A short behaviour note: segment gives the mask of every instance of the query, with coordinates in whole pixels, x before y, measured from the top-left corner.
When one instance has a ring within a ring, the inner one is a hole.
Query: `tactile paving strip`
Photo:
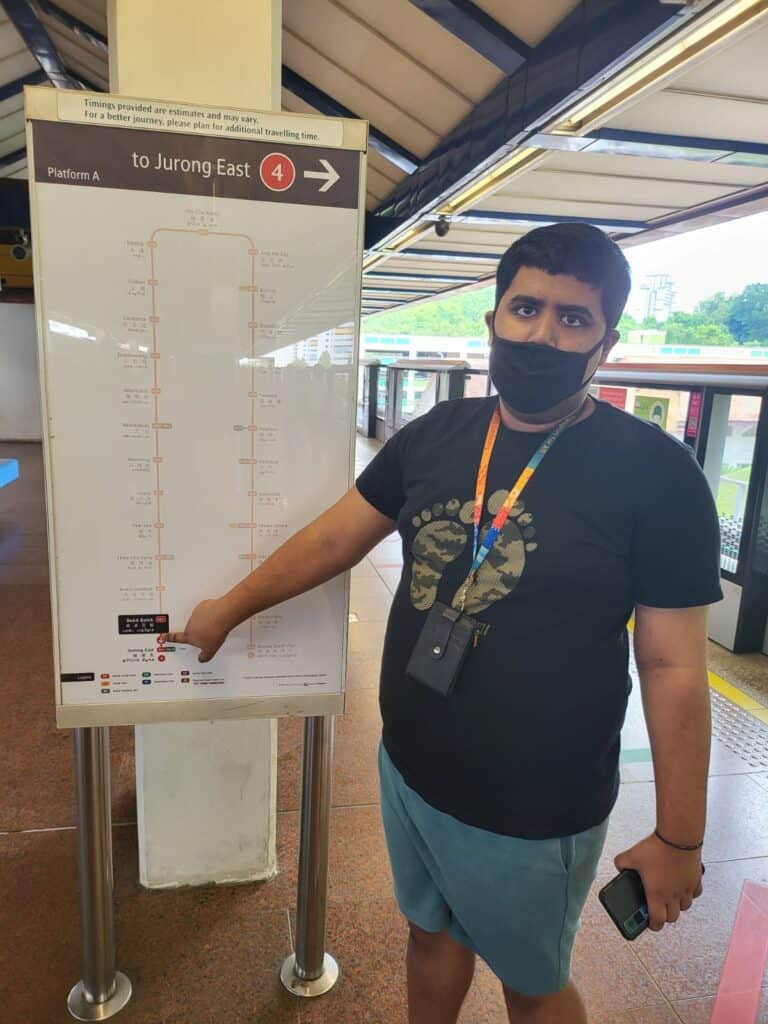
[[[744,760],[751,768],[768,770],[768,727],[716,691],[711,689],[712,713],[712,734],[732,752]]]

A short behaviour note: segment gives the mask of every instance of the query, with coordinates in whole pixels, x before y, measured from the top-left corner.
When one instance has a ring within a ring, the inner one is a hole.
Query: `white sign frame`
[[[65,728],[268,717],[334,715],[344,712],[346,691],[345,676],[349,597],[349,574],[345,577],[341,607],[343,645],[339,691],[223,697],[192,696],[184,699],[120,700],[116,690],[111,700],[98,703],[63,703],[61,675],[61,612],[57,581],[57,531],[54,488],[55,474],[51,447],[50,388],[44,328],[47,314],[45,278],[42,274],[40,244],[33,244],[33,253],[42,409],[44,422],[43,441],[46,489],[57,726]],[[353,257],[356,270],[353,307],[348,312],[354,331],[354,344],[349,373],[356,388],[358,359],[365,197],[365,158],[367,147],[367,122],[252,111],[228,111],[240,117],[233,139],[265,143],[274,140],[278,148],[289,137],[291,144],[352,151],[359,154],[359,185],[357,199],[357,249]],[[30,198],[33,238],[38,241],[46,224],[41,224],[40,201],[36,177],[33,124],[40,121],[79,126],[85,122],[82,112],[89,99],[97,103],[150,104],[167,119],[167,108],[178,108],[176,103],[96,93],[80,92],[73,94],[43,87],[25,87],[25,100],[30,177]],[[197,126],[188,130],[169,128],[166,121],[159,126],[141,125],[140,131],[177,132],[221,139],[222,132]],[[355,397],[349,405],[349,454],[347,468],[348,484],[354,480]],[[197,110],[210,111],[212,118],[230,109],[194,106]],[[111,124],[129,131],[140,126]],[[180,628],[184,623],[172,622],[170,628]]]

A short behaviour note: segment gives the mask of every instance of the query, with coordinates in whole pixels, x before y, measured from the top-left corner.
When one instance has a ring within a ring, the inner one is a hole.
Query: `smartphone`
[[[598,892],[598,897],[601,903],[625,939],[632,941],[649,927],[649,914],[645,894],[640,875],[636,870],[624,869]],[[702,875],[706,869],[702,864]]]

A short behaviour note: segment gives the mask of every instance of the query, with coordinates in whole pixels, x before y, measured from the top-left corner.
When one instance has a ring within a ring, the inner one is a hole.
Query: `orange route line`
[[[153,356],[157,356],[156,287],[155,280],[155,257],[154,252],[157,242],[154,246],[149,246],[151,267],[152,322]],[[163,613],[162,566],[162,549],[161,530],[159,526],[155,526],[157,545],[157,575],[158,581],[157,588],[158,612]],[[159,423],[158,396],[157,392],[158,384],[158,359],[154,358],[153,376],[155,392],[154,396],[155,424]],[[160,465],[158,461],[156,468],[156,523],[160,523]],[[159,428],[155,426],[155,458],[159,458]]]
[[[195,234],[205,236],[240,238],[246,240],[252,250],[256,248],[253,239],[245,233],[218,231],[202,228],[184,228],[158,227],[152,231],[149,241],[154,244],[150,247],[151,269],[153,355],[157,355],[156,295],[154,250],[157,245],[156,236],[161,233]],[[250,418],[251,452],[251,476],[250,499],[251,513],[249,523],[250,542],[249,563],[252,572],[256,560],[254,535],[255,511],[255,432],[255,397],[255,327],[250,325],[251,339],[251,414]],[[161,527],[156,526],[158,563],[158,584],[159,612],[163,612],[162,555]],[[159,360],[155,357],[153,366],[155,423],[159,423],[158,367]],[[251,310],[250,323],[255,324],[255,254],[251,253]],[[160,466],[159,461],[156,465],[156,501],[157,523],[161,523],[160,486]],[[249,621],[249,646],[254,647],[254,622],[252,617]],[[159,428],[155,426],[155,456],[159,459]]]
[[[150,237],[150,241],[154,241],[156,235],[162,232],[205,235],[210,236],[241,238],[247,240],[251,248],[255,248],[255,244],[250,236],[243,233],[216,231],[205,228],[188,228],[184,229],[178,228],[160,227],[155,229]]]
[[[251,411],[250,422],[251,460],[255,459],[255,406],[255,327],[251,326],[251,384],[250,391]],[[253,572],[255,559],[254,544],[255,500],[255,464],[253,460],[250,465],[251,475],[251,490],[250,547],[250,571]],[[255,324],[255,255],[251,254],[251,278],[250,282],[251,292],[251,310],[250,321],[251,325]],[[255,644],[255,624],[252,617],[249,622],[249,644],[252,648]]]

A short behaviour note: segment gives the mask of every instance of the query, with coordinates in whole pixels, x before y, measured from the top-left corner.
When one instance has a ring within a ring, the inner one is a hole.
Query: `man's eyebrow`
[[[558,304],[558,310],[562,312],[573,313],[578,313],[586,316],[590,319],[594,319],[594,315],[589,308],[581,305],[571,304]]]
[[[557,308],[560,312],[575,313],[587,316],[589,319],[594,320],[594,315],[589,308],[582,305],[564,303],[566,304],[557,304]],[[510,297],[509,302],[512,302],[540,307],[543,303],[543,299],[528,295],[518,294]]]

